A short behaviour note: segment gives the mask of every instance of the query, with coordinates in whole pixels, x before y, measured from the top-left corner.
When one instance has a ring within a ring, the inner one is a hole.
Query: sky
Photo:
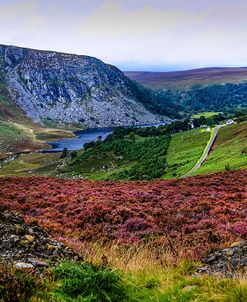
[[[0,0],[0,44],[14,45],[39,49],[52,50],[94,56],[123,70],[161,71],[176,70],[214,66],[247,66],[247,0],[108,0]]]

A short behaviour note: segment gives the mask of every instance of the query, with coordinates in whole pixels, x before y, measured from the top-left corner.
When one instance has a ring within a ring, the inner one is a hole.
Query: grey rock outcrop
[[[154,123],[160,122],[162,120],[168,120],[168,118],[159,116],[152,113],[146,109],[135,94],[131,86],[130,80],[120,70],[93,57],[47,51],[43,51],[10,46],[0,45],[0,70],[4,76],[4,80],[6,84],[12,99],[25,113],[35,121],[41,123],[46,120],[60,123],[75,123],[92,127]]]
[[[17,213],[5,210],[7,211],[0,212],[0,261],[10,264],[12,264],[21,269],[29,269],[31,268],[39,270],[46,267],[50,264],[54,264],[62,260],[67,259],[80,260],[80,256],[73,252],[72,250],[62,243],[52,239],[36,224],[26,224],[21,216]]]
[[[223,249],[207,255],[203,261],[205,265],[198,269],[197,273],[202,274],[209,274],[222,276],[229,277],[234,277],[241,276],[247,273],[247,240],[243,241],[234,243],[231,247]]]

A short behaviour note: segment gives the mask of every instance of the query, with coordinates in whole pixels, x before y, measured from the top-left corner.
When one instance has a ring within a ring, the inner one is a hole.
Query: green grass
[[[108,180],[129,179],[129,171],[139,162],[142,164],[141,168],[149,172],[152,163],[148,159],[160,157],[165,160],[165,153],[162,153],[167,146],[164,141],[164,148],[159,144],[154,143],[148,138],[140,138],[137,135],[135,141],[126,140],[113,146],[103,146],[84,151],[78,154],[79,161],[72,165],[64,166],[63,161],[59,160],[60,154],[42,154],[36,153],[19,155],[17,159],[6,164],[0,170],[0,176],[19,175],[23,176],[32,175],[46,175],[64,177],[72,177],[83,178],[93,180]],[[224,127],[219,130],[216,142],[206,161],[193,175],[223,171],[229,165],[230,169],[233,170],[247,167],[247,122]],[[158,167],[164,167],[162,178],[169,179],[183,176],[193,168],[202,154],[210,137],[210,133],[203,129],[195,129],[187,131],[173,134],[171,138],[166,159],[166,164],[162,162]],[[0,145],[6,146],[17,144],[25,139],[24,132],[20,129],[2,123],[0,126]],[[137,176],[144,174],[139,168],[135,172]],[[6,145],[1,142],[1,135],[4,136]],[[64,160],[65,163],[72,161],[69,158]],[[151,171],[157,171],[157,167],[153,167]]]
[[[0,157],[6,157],[8,153],[14,153],[26,150],[30,150],[32,148],[36,148],[40,145],[41,148],[41,143],[39,143],[34,140],[34,136],[29,128],[17,123],[0,121]]]
[[[167,165],[166,172],[163,178],[168,179],[182,176],[191,170],[197,162],[201,156],[208,141],[210,137],[210,132],[205,131],[205,129],[195,129],[191,130],[174,134],[172,136],[168,150],[167,159]]]
[[[4,299],[0,301],[33,302],[37,301],[50,302],[129,302],[190,302],[194,301],[201,302],[247,302],[247,284],[246,280],[234,280],[218,278],[210,276],[203,276],[193,277],[192,274],[195,270],[196,266],[193,262],[182,263],[176,267],[163,267],[161,266],[148,269],[144,267],[138,271],[120,271],[104,265],[96,265],[84,262],[78,263],[67,261],[60,264],[49,272],[42,281],[37,278],[33,278],[23,271],[21,279],[17,271],[10,271],[1,276],[0,283],[0,293]]]
[[[16,128],[9,125],[8,124],[0,123],[0,138],[2,138],[2,139],[6,137],[7,138],[17,138],[22,136],[21,131],[17,129]]]
[[[45,142],[49,141],[58,140],[69,138],[75,138],[75,136],[72,131],[68,130],[52,128],[38,128],[40,129],[34,130],[34,135],[35,135],[37,140],[45,141]]]
[[[223,171],[225,170],[225,166],[229,164],[231,170],[234,170],[242,168],[247,168],[247,154],[242,154],[242,151],[247,148],[247,122],[242,123],[224,127],[219,130],[215,145],[207,158],[205,162],[193,175]]]
[[[242,302],[246,301],[247,295],[247,283],[236,280],[222,279],[217,279],[211,276],[192,277],[192,273],[194,269],[193,263],[186,263],[174,268],[159,269],[152,272],[143,270],[142,272],[134,273],[130,273],[127,280],[130,284],[128,294],[129,292],[129,301],[138,301],[149,302],[153,301],[166,302],[190,302],[194,301],[207,302],[232,302],[237,301]]]
[[[196,118],[200,118],[202,116],[206,118],[210,118],[211,117],[219,114],[220,113],[222,112],[198,112],[200,113],[193,114],[193,116],[191,117]]]
[[[0,176],[7,176],[16,175],[20,176],[41,175],[54,175],[54,171],[59,164],[59,159],[60,153],[31,153],[29,154],[24,154],[20,155],[14,160],[7,163],[3,164],[0,170]]]

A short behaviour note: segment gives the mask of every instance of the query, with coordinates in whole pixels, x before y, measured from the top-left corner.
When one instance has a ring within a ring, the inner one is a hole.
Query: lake
[[[78,131],[73,133],[77,136],[75,138],[69,139],[60,140],[51,142],[47,142],[52,148],[43,152],[49,152],[47,153],[54,152],[59,152],[63,151],[64,148],[66,148],[70,151],[74,150],[78,150],[82,149],[84,144],[89,142],[94,141],[100,136],[104,139],[110,134],[113,132],[114,128],[112,127],[108,127],[104,128],[94,128]],[[138,125],[134,127],[146,127],[157,126],[166,124],[168,123],[160,123],[158,124],[154,124]]]
[[[78,150],[82,149],[84,144],[89,142],[94,141],[100,136],[102,136],[102,139],[105,139],[107,135],[111,134],[112,133],[114,128],[93,128],[75,132],[73,133],[77,136],[76,137],[71,139],[67,139],[50,142],[47,143],[53,147],[45,152],[59,152],[63,151],[64,148],[66,148],[70,151],[74,150]]]

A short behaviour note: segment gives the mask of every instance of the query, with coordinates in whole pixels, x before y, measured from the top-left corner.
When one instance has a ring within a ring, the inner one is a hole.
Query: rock
[[[234,253],[235,252],[234,249],[228,249],[227,251],[227,255],[230,256],[232,256]]]
[[[43,261],[36,259],[32,258],[28,258],[28,260],[33,266],[38,267],[46,267],[49,265],[44,261]]]
[[[233,243],[230,245],[230,248],[239,246],[242,242],[243,241],[237,241]]]
[[[15,267],[19,269],[31,269],[35,267],[32,265],[33,264],[23,262],[18,262],[14,264]]]
[[[82,259],[79,255],[74,252],[64,244],[52,239],[37,225],[33,226],[26,224],[21,216],[15,212],[5,211],[0,213],[0,261],[2,260],[10,264],[14,264],[14,266],[18,268],[29,269],[33,268],[39,271],[44,269],[50,264],[55,264],[64,259]]]
[[[196,289],[198,287],[194,285],[188,286],[190,285],[186,286],[183,288],[182,289],[183,292],[188,292]]]
[[[34,241],[35,237],[31,235],[25,235],[26,240],[31,243]]]
[[[28,229],[30,235],[33,235],[34,234],[34,230],[31,228]]]
[[[55,246],[52,244],[46,244],[47,249],[50,250],[56,250],[56,246]]]
[[[66,123],[80,124],[91,128],[96,127],[102,127],[122,125],[143,124],[157,123],[164,120],[169,121],[170,119],[165,116],[161,116],[153,113],[146,108],[132,81],[124,75],[124,73],[114,66],[106,64],[99,60],[93,57],[30,49],[11,46],[0,45],[0,71],[4,78],[3,80],[10,94],[13,104],[17,105],[30,117],[36,122],[42,123],[42,120],[50,120],[62,125]],[[168,102],[167,107],[171,106]],[[18,59],[15,58],[18,53]]]
[[[20,239],[20,237],[16,235],[10,235],[9,239],[10,237],[11,241],[12,239],[14,243],[18,242]]]
[[[205,266],[198,268],[197,274],[211,274],[216,276],[233,277],[241,276],[241,274],[246,273],[247,269],[247,240],[235,242],[229,247],[207,255],[203,261]]]
[[[212,256],[208,258],[207,258],[206,262],[207,260],[207,263],[213,262],[214,261],[218,258],[217,255],[214,255]]]

